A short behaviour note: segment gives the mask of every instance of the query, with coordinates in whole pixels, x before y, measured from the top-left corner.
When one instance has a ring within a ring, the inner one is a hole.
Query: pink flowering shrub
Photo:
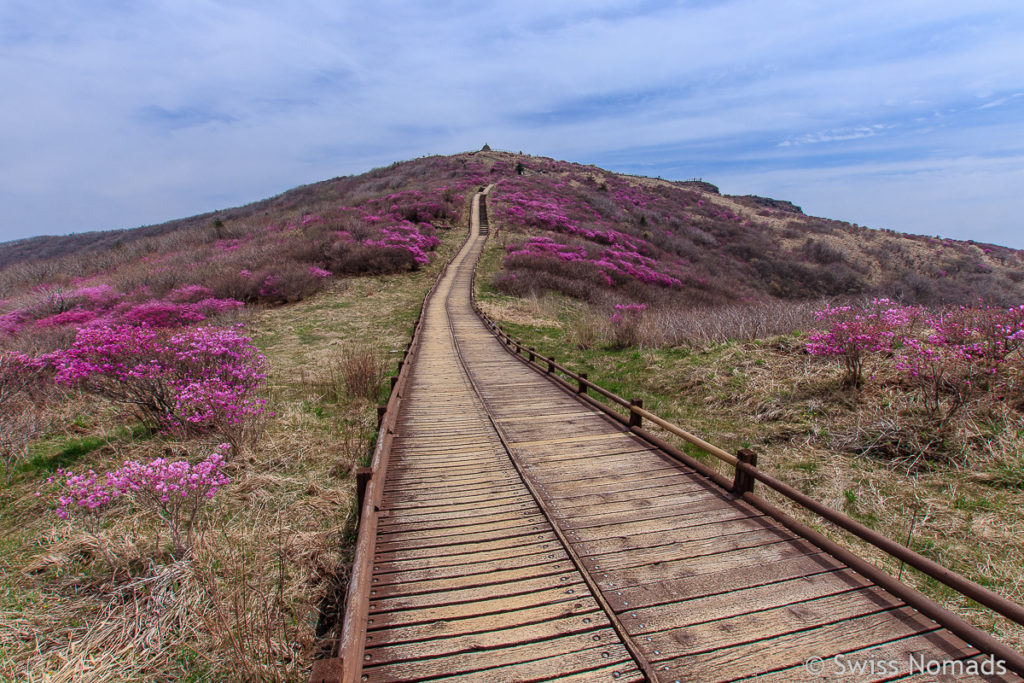
[[[195,303],[205,299],[210,299],[214,298],[214,292],[211,288],[201,285],[193,284],[179,287],[172,290],[164,297],[166,301],[178,303]]]
[[[436,236],[424,233],[415,225],[407,221],[401,223],[381,228],[379,239],[372,239],[364,240],[363,245],[403,250],[409,253],[417,267],[429,262],[428,252],[434,250],[441,242]]]
[[[138,304],[129,308],[122,313],[121,319],[124,323],[154,327],[176,327],[198,323],[206,319],[204,315],[192,305],[154,300]]]
[[[97,318],[97,312],[90,310],[75,309],[38,319],[33,322],[34,326],[43,328],[48,327],[54,327],[66,325],[73,325],[80,326],[93,321]]]
[[[740,299],[745,295],[763,295],[764,289],[753,282],[740,287],[731,285],[749,269],[730,267],[736,256],[725,252],[732,243],[763,236],[761,230],[730,210],[715,206],[701,207],[696,192],[680,187],[647,184],[589,167],[531,159],[533,173],[499,180],[489,200],[493,223],[501,229],[557,233],[544,238],[563,242],[566,248],[551,251],[533,237],[512,246],[502,266],[519,277],[515,289],[522,290],[529,280],[575,297],[574,276],[580,263],[593,267],[599,275],[597,289],[615,289],[627,296],[658,300],[665,296],[661,289],[684,290],[695,302],[710,304]],[[753,254],[762,258],[774,249],[767,241],[762,249],[755,249]],[[561,263],[566,277],[558,277],[554,268]],[[530,270],[545,274],[531,277],[525,273]],[[577,259],[574,254],[579,247],[586,251]],[[602,297],[598,293],[587,298],[598,302]]]
[[[681,278],[658,270],[666,266],[636,250],[642,247],[619,233],[610,231],[613,246],[602,247],[562,244],[547,236],[531,237],[521,244],[513,244],[508,247],[504,265],[509,270],[525,266],[539,267],[535,259],[550,259],[558,263],[577,263],[588,266],[599,273],[601,279],[609,288],[633,279],[642,283],[671,288],[682,286]]]
[[[56,370],[57,383],[82,389],[133,408],[145,423],[165,430],[222,434],[235,448],[257,437],[267,402],[257,396],[266,379],[266,361],[249,339],[233,329],[202,327],[184,330],[174,334],[144,325],[80,329],[71,348],[51,353],[48,360]]]
[[[1024,343],[1024,306],[1002,308],[978,306],[964,307],[937,312],[926,319],[924,325],[930,332],[917,338],[907,338],[895,362],[907,385],[918,393],[928,414],[945,423],[966,404],[982,395],[993,395],[1000,399],[1020,396],[1024,360],[1021,355],[1021,348]]]
[[[827,307],[816,314],[817,321],[829,323],[826,330],[812,333],[806,346],[807,352],[812,355],[837,357],[842,359],[845,368],[844,383],[854,387],[860,387],[863,380],[864,361],[868,356],[887,354],[902,344],[907,335],[911,334],[922,312],[919,308],[901,306],[883,298],[874,300],[870,306],[860,309],[850,306]]]
[[[644,312],[647,308],[647,304],[639,303],[632,303],[628,304],[618,304],[614,306],[616,311],[609,319],[614,344],[616,348],[625,348],[635,346],[639,344],[641,337],[640,327]]]
[[[56,513],[61,519],[78,518],[95,530],[100,518],[120,500],[126,499],[137,508],[154,513],[167,527],[173,544],[174,556],[180,559],[189,553],[194,542],[196,525],[202,508],[230,479],[222,471],[228,444],[222,444],[203,461],[193,465],[186,460],[172,461],[159,457],[148,462],[126,461],[121,468],[99,476],[93,469],[81,474],[61,469],[49,482],[57,481],[58,488],[55,494],[57,504]]]
[[[21,310],[15,310],[8,313],[0,314],[0,335],[7,336],[14,336],[20,332],[25,325],[26,321],[26,314]]]
[[[181,327],[195,324],[206,320],[210,317],[238,309],[244,306],[243,302],[232,299],[220,299],[209,297],[190,303],[185,303],[168,300],[152,300],[123,308],[119,317],[123,323],[161,328]],[[194,290],[185,296],[195,297],[207,293]]]
[[[872,356],[880,366],[894,369],[903,387],[908,388],[919,397],[928,416],[944,425],[966,404],[985,395],[1004,400],[1013,397],[1019,402],[1024,372],[1024,306],[1004,308],[985,306],[961,307],[928,313],[921,308],[900,306],[881,298],[868,307],[829,307],[817,314],[819,320],[829,323],[828,329],[811,334],[806,349],[812,355],[842,358],[846,370],[844,382],[859,387],[865,360]]]
[[[122,299],[123,295],[117,290],[109,284],[101,284],[89,286],[80,286],[72,292],[72,298],[78,305],[92,310],[109,308],[115,305]]]

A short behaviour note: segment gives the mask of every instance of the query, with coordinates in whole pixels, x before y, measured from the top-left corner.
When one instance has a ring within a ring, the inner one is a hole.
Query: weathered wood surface
[[[399,415],[377,532],[362,679],[386,681],[443,679],[491,681],[562,680],[730,680],[758,676],[774,681],[837,680],[834,656],[857,662],[893,660],[899,670],[859,674],[846,680],[886,680],[911,675],[910,654],[927,659],[967,661],[979,652],[825,553],[592,410],[507,353],[471,309],[471,272],[483,245],[476,220],[470,237],[425,309],[421,345]],[[803,665],[811,656],[824,659],[827,669],[815,677]],[[1011,675],[973,680],[1021,680]]]

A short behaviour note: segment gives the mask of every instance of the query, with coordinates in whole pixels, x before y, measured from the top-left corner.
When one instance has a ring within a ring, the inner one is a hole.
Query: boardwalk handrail
[[[753,480],[757,480],[790,500],[952,589],[1020,625],[1024,625],[1024,607],[900,544],[810,497],[759,469],[751,451],[740,450],[735,456],[643,408],[641,401],[625,399],[589,380],[586,375],[572,371],[507,333],[498,322],[484,312],[476,302],[474,286],[473,308],[489,330],[515,357],[546,375],[562,387],[629,428],[633,432],[751,504],[855,569],[979,649],[990,653],[1003,660],[1009,668],[1024,676],[1024,656],[984,631],[968,623],[961,618],[852,552],[789,516],[752,492]],[[735,476],[732,481],[670,444],[641,428],[644,418],[733,467]],[[628,411],[624,417],[611,406],[587,395],[590,389]],[[556,374],[570,378],[572,384]]]

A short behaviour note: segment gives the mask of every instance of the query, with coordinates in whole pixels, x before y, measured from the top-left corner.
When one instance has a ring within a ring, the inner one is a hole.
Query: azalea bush
[[[95,532],[102,517],[120,501],[125,500],[136,508],[152,513],[165,524],[170,534],[174,556],[180,559],[189,553],[194,542],[196,526],[203,506],[230,480],[223,470],[228,444],[222,444],[204,460],[194,465],[185,460],[171,460],[156,458],[147,462],[127,461],[118,469],[101,475],[92,470],[80,473],[62,469],[47,481],[56,484],[56,515],[62,519],[75,518]]]
[[[139,418],[151,426],[168,431],[220,434],[235,448],[256,438],[267,403],[258,395],[266,380],[266,361],[250,340],[235,328],[201,327],[174,332],[143,325],[80,329],[71,348],[55,352],[43,360],[55,369],[56,383],[81,389],[135,409]]]
[[[864,361],[871,356],[889,353],[911,334],[916,323],[923,313],[921,309],[898,305],[887,299],[873,299],[870,306],[858,308],[853,306],[827,306],[816,314],[816,319],[828,326],[822,331],[811,333],[806,349],[811,355],[841,358],[845,369],[844,384],[858,388],[863,382]]]
[[[929,332],[918,338],[905,338],[903,348],[896,358],[896,366],[902,372],[905,382],[916,391],[929,415],[946,422],[966,404],[983,396],[1020,401],[1024,366],[1021,350],[1024,339],[1024,306],[1004,308],[978,306],[957,308],[934,313],[923,323]]]
[[[876,366],[896,371],[885,375],[918,397],[928,416],[945,425],[964,405],[983,397],[1020,403],[1024,368],[1024,306],[1002,308],[982,305],[927,311],[923,308],[900,306],[886,299],[876,299],[867,307],[827,307],[816,315],[828,325],[825,329],[811,334],[805,350],[811,355],[840,358],[845,368],[844,383],[854,386],[862,385],[864,365],[871,358]]]

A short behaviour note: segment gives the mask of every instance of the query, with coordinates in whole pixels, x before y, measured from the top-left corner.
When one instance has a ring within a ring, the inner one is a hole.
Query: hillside
[[[1020,407],[986,391],[941,426],[920,405],[891,353],[877,353],[862,388],[844,383],[841,365],[808,355],[802,334],[822,299],[888,295],[905,303],[1021,302],[1022,253],[1000,247],[896,234],[808,216],[786,200],[724,196],[710,183],[633,177],[550,159],[488,151],[402,162],[364,174],[304,186],[253,204],[145,228],[24,240],[0,248],[0,679],[37,671],[54,679],[222,680],[308,680],[309,666],[337,614],[348,580],[355,523],[355,473],[374,438],[377,413],[425,292],[462,241],[472,191],[490,182],[491,235],[477,281],[483,305],[531,343],[729,448],[753,446],[771,471],[895,537],[907,537],[906,509],[922,509],[913,546],[952,566],[1018,599],[1024,456]],[[196,477],[184,508],[134,493],[176,482],[175,471]],[[1013,396],[1020,396],[1019,344],[1007,366]],[[973,619],[970,609],[924,584],[930,594]],[[1021,633],[974,619],[1020,644]],[[955,544],[943,539],[955,523]]]
[[[502,178],[492,195],[492,215],[510,242],[503,272],[496,283],[499,288],[515,295],[549,289],[594,302],[630,300],[652,303],[713,305],[826,296],[887,296],[912,304],[960,304],[982,300],[1003,305],[1019,301],[1024,293],[1024,252],[997,246],[876,230],[844,222],[807,216],[791,202],[751,196],[722,196],[712,184],[701,182],[675,182],[610,173],[601,169],[545,159],[489,153]]]
[[[441,235],[464,221],[466,191],[482,183],[488,168],[470,156],[425,158],[349,178],[340,178],[300,188],[248,206],[135,230],[32,239],[0,246],[0,308],[0,346],[46,351],[69,343],[77,327],[142,322],[160,327],[204,320],[215,314],[253,304],[274,305],[299,301],[321,290],[332,276],[413,272],[428,263]]]
[[[853,296],[885,296],[911,304],[963,304],[981,300],[1002,305],[1020,301],[1024,292],[1024,252],[999,246],[876,230],[836,220],[808,216],[785,199],[721,195],[713,184],[697,181],[678,182],[616,174],[594,167],[523,155],[487,151],[446,157],[430,157],[301,187],[249,205],[137,229],[29,239],[0,245],[0,314],[15,311],[26,288],[67,285],[73,280],[114,278],[122,289],[146,285],[158,297],[183,284],[168,274],[202,265],[192,278],[212,288],[217,296],[259,302],[271,252],[286,272],[295,273],[297,264],[342,274],[401,271],[418,266],[417,249],[429,244],[435,229],[446,229],[460,219],[467,188],[495,180],[491,217],[504,234],[508,251],[497,287],[514,294],[553,290],[597,303],[632,301],[678,305],[723,305],[765,300]],[[159,278],[150,267],[144,281],[131,275],[131,264],[160,257]],[[299,295],[317,290],[315,282],[293,283]],[[244,271],[259,275],[242,282],[231,272]],[[395,223],[388,237],[379,233],[383,223]],[[377,251],[376,258],[364,260],[366,248]],[[411,249],[379,249],[404,244]]]

